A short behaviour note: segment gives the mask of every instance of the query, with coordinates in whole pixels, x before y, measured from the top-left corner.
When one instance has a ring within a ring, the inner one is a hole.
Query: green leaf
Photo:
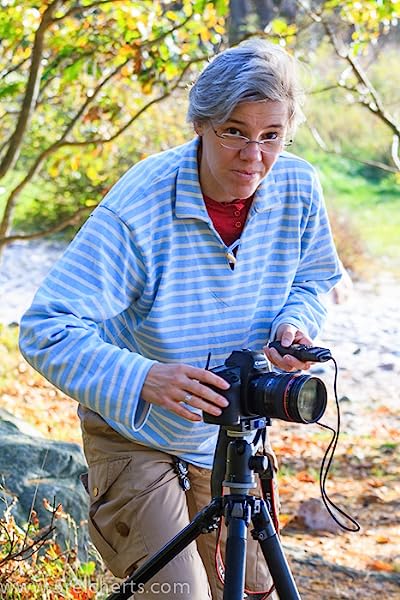
[[[78,575],[85,577],[89,577],[94,574],[94,573],[96,569],[96,564],[94,561],[90,561],[80,565],[78,571]]]
[[[215,0],[214,3],[216,10],[218,16],[224,16],[228,14],[229,10],[229,2],[226,0]]]
[[[81,59],[79,59],[64,69],[63,73],[63,77],[64,81],[68,82],[72,82],[77,79],[78,76],[81,72],[83,67],[84,61]]]
[[[13,96],[20,92],[23,87],[23,83],[21,82],[16,82],[0,87],[0,98],[4,98],[6,97]]]

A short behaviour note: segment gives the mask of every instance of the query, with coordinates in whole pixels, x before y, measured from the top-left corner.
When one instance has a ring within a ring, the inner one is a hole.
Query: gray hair
[[[243,42],[216,55],[201,73],[189,91],[189,105],[187,117],[188,122],[199,123],[211,120],[217,124],[221,124],[228,120],[235,107],[242,102],[261,101],[265,100],[282,102],[286,102],[288,106],[289,122],[289,133],[293,135],[297,126],[304,118],[301,106],[303,95],[298,76],[296,60],[279,46],[261,39],[252,39]]]

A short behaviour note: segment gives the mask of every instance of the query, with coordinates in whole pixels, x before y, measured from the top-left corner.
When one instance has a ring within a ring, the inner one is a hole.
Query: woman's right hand
[[[202,421],[201,417],[184,406],[188,405],[215,416],[221,415],[221,408],[228,406],[229,402],[224,397],[208,386],[212,386],[226,391],[231,385],[211,371],[184,364],[166,363],[156,363],[150,368],[142,388],[141,397],[144,401],[161,406],[174,413],[191,421]]]

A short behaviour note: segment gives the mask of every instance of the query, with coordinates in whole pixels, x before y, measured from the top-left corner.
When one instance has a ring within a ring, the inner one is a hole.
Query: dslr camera
[[[264,354],[245,349],[240,351],[233,351],[224,364],[210,370],[230,383],[229,389],[222,391],[218,388],[218,393],[222,395],[229,401],[229,405],[223,409],[221,415],[216,416],[203,412],[203,420],[208,423],[226,426],[232,426],[239,425],[242,419],[260,417],[269,419],[276,418],[286,421],[300,423],[313,423],[319,420],[325,411],[327,402],[327,393],[325,385],[319,378],[304,374],[280,373],[270,371],[267,359]],[[305,360],[311,360],[321,362],[330,358],[329,350],[325,349],[302,346],[303,355],[307,350],[309,357]],[[300,346],[287,348],[277,348],[280,353],[288,353],[303,359],[300,351]],[[271,346],[277,347],[274,341]]]

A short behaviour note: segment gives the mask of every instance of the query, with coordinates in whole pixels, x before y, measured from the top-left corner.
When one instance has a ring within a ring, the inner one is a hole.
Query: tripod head
[[[256,445],[263,436],[266,426],[270,424],[269,418],[263,417],[242,417],[237,425],[222,425],[220,428],[215,452],[211,477],[211,498],[222,496],[222,487],[228,487],[232,493],[245,494],[251,489],[256,487],[255,474],[264,472],[269,467],[268,460],[265,456],[255,456]]]

